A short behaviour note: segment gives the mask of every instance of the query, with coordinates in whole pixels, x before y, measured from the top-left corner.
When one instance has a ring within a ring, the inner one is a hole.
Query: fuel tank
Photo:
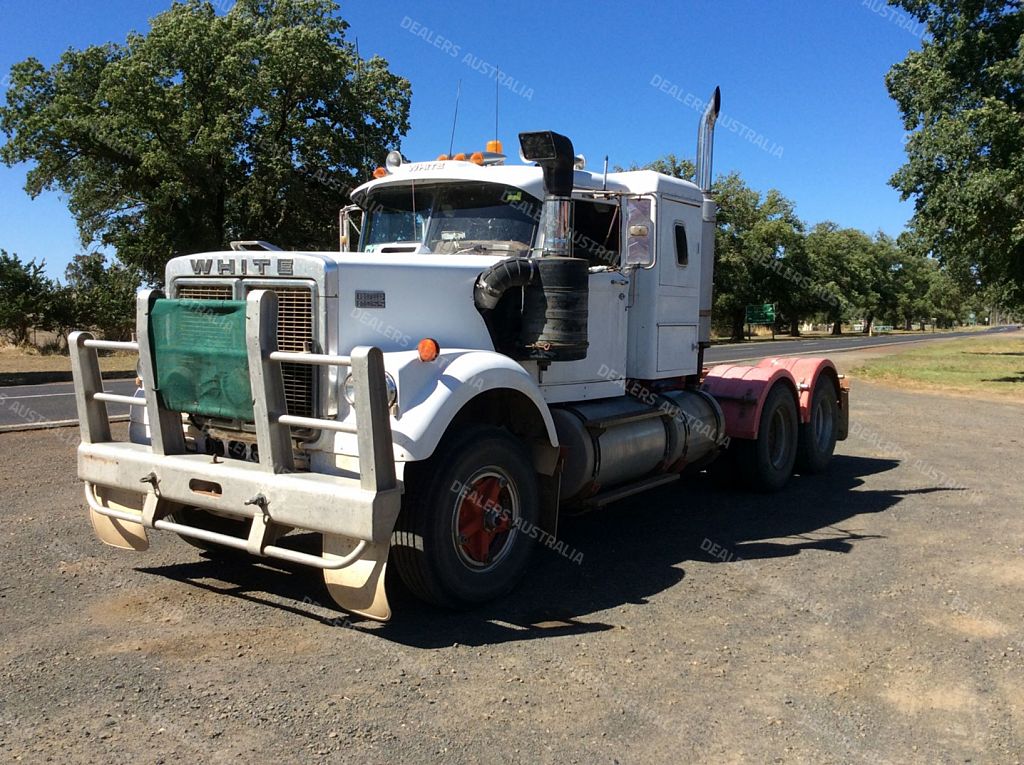
[[[720,407],[710,395],[696,390],[680,390],[658,394],[648,393],[642,399],[630,396],[559,406],[551,410],[565,458],[562,474],[561,493],[563,501],[580,500],[616,486],[658,473],[679,472],[713,454],[724,437],[724,422]]]

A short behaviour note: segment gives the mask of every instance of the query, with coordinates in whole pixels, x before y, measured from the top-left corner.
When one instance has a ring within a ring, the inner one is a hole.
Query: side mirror
[[[655,248],[651,236],[652,223],[651,214],[651,200],[647,198],[633,198],[627,200],[627,227],[626,266],[650,267],[654,262]]]

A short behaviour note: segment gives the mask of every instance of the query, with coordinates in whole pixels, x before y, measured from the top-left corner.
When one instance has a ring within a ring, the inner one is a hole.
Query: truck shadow
[[[301,566],[225,554],[186,564],[138,569],[227,595],[283,609],[332,626],[353,627],[409,647],[479,646],[616,629],[621,625],[583,617],[632,604],[641,604],[686,578],[685,562],[733,563],[798,555],[806,549],[848,554],[858,544],[879,538],[842,525],[859,514],[886,512],[909,494],[956,490],[936,487],[906,491],[858,490],[866,477],[895,469],[899,461],[838,455],[824,475],[796,477],[782,493],[763,496],[720,487],[721,482],[703,474],[617,503],[603,510],[563,521],[559,533],[560,552],[542,547],[529,574],[510,596],[470,612],[451,612],[423,604],[408,595],[394,576],[388,583],[394,620],[385,626],[336,612],[337,618],[323,615],[323,605],[331,603],[318,573]]]

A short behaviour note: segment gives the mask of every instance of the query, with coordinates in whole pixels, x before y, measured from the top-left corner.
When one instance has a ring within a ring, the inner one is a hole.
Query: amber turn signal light
[[[424,338],[418,342],[418,351],[419,359],[424,362],[430,362],[438,358],[440,351],[439,345],[437,341],[431,338]]]

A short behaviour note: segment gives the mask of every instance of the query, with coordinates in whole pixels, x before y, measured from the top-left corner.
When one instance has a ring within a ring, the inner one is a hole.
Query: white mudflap
[[[345,568],[334,570],[324,570],[324,577],[329,593],[334,601],[346,611],[381,621],[389,621],[392,615],[385,591],[384,580],[389,544],[369,544],[360,559]],[[331,534],[323,534],[323,554],[325,558],[343,557],[354,550],[359,540],[346,536]]]
[[[98,539],[108,545],[121,549],[143,551],[148,550],[149,542],[146,530],[142,524],[110,518],[101,514],[90,508],[89,513],[94,532]],[[120,489],[97,486],[93,488],[98,502],[105,507],[122,511],[141,512],[144,495]]]

